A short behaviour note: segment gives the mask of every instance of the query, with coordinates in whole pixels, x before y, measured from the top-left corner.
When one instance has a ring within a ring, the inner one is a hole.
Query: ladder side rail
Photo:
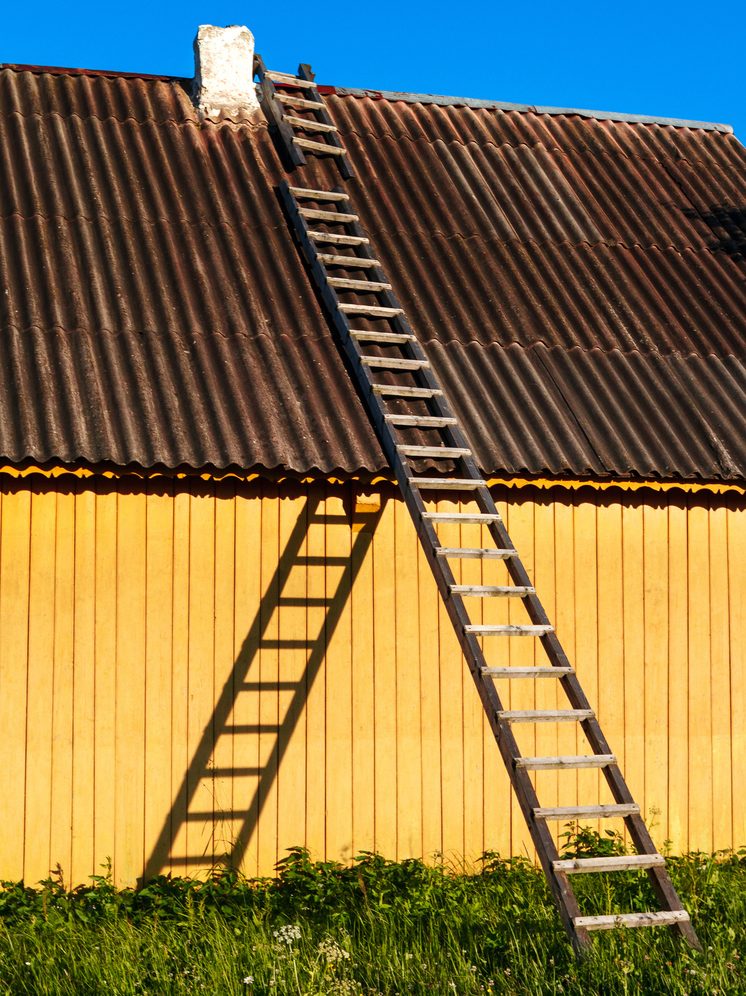
[[[327,143],[345,151],[343,156],[339,156],[339,167],[343,178],[348,179],[354,176],[355,174],[345,147],[337,131],[326,132]],[[307,99],[319,104],[317,112],[322,123],[335,127],[334,123],[323,99],[317,89],[313,89],[307,95]],[[310,65],[300,63],[298,70],[298,76],[302,79],[313,82],[315,78]]]
[[[673,885],[665,867],[657,867],[646,870],[657,899],[664,910],[683,910],[684,906]],[[659,853],[641,816],[637,814],[625,817],[624,821],[636,850],[641,854],[651,855]],[[634,802],[634,798],[618,765],[614,763],[602,769],[615,802],[621,804]],[[594,754],[608,755],[612,753],[597,718],[581,720],[581,726]],[[563,676],[559,679],[573,709],[589,709],[590,705],[575,672]],[[569,668],[569,661],[555,632],[539,637],[553,666]],[[530,619],[539,624],[549,623],[549,618],[537,594],[531,593],[524,599]],[[531,581],[519,558],[512,558],[505,563],[516,585],[530,585]],[[685,921],[673,924],[670,929],[681,936],[694,948],[701,950],[701,945],[690,922]],[[503,522],[492,522],[488,527],[497,545],[510,544],[510,538]],[[489,514],[496,510],[491,494],[480,488],[476,498],[481,509]]]
[[[307,160],[300,148],[293,141],[294,133],[289,123],[285,120],[284,111],[277,97],[277,93],[274,83],[266,74],[266,68],[261,56],[255,53],[254,60],[254,74],[258,75],[263,98],[262,103],[262,108],[269,123],[272,127],[276,128],[289,158],[294,167],[305,165]]]
[[[381,398],[373,392],[369,370],[360,361],[361,354],[358,343],[349,334],[349,323],[344,313],[339,310],[337,293],[326,282],[324,269],[317,259],[316,247],[308,235],[308,224],[298,211],[298,207],[286,180],[279,187],[325,303],[340,334],[385,451],[411,516],[417,528],[417,533],[467,662],[537,852],[565,929],[575,950],[581,952],[589,950],[591,942],[586,929],[574,927],[573,918],[581,914],[565,872],[555,870],[552,863],[560,857],[545,819],[533,815],[540,805],[527,770],[515,767],[515,759],[522,756],[509,722],[499,719],[503,707],[493,681],[485,679],[481,672],[486,663],[478,639],[463,630],[469,619],[462,597],[451,594],[450,586],[455,580],[449,566],[435,557],[434,548],[440,545],[434,527],[421,517],[425,507],[419,492],[410,485],[411,471],[397,451],[389,427],[384,418],[386,411]]]

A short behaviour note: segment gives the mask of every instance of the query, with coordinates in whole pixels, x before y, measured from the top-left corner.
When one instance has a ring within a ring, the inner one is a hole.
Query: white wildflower
[[[291,947],[295,941],[299,941],[302,935],[301,928],[295,924],[281,926],[278,930],[273,932],[273,935],[279,944]]]
[[[334,963],[349,959],[349,953],[345,950],[331,937],[327,937],[319,943],[318,948],[319,954],[324,957],[327,963]]]

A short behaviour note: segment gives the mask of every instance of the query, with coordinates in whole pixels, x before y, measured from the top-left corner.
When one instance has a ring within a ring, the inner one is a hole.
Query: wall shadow
[[[193,755],[152,851],[146,861],[141,884],[168,870],[171,864],[182,866],[239,866],[252,836],[293,735],[294,729],[323,663],[328,644],[338,624],[386,504],[386,497],[382,498],[380,506],[363,511],[353,505],[347,514],[331,515],[319,513],[320,497],[309,496],[299,515],[237,658]],[[200,785],[207,779],[218,777],[234,779],[247,776],[258,778],[248,805],[228,811],[192,812],[190,808]],[[207,853],[174,855],[172,850],[186,822],[221,822],[241,820],[241,825],[227,849],[218,856]],[[275,736],[275,744],[264,764],[257,767],[215,767],[212,760],[219,737],[236,734]],[[241,693],[292,692],[292,697],[278,724],[230,725],[231,714]],[[318,635],[308,640],[269,639],[264,636],[274,612],[282,606],[326,609]],[[305,650],[308,654],[303,674],[297,681],[250,681],[251,671],[261,649],[276,650]],[[358,525],[349,555],[343,557],[302,555],[301,550],[312,525]],[[340,567],[342,572],[333,594],[322,598],[282,596],[293,569],[312,567]]]

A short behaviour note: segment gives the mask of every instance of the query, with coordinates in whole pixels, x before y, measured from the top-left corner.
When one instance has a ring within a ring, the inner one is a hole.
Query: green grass
[[[141,891],[115,891],[106,875],[69,893],[54,877],[35,889],[7,882],[0,896],[0,994],[58,994],[254,996],[410,996],[593,994],[677,994],[746,994],[746,859],[742,854],[694,855],[669,860],[672,877],[690,911],[706,953],[694,954],[664,928],[598,932],[593,957],[582,964],[573,959],[541,874],[525,860],[485,855],[480,872],[469,874],[412,860],[396,863],[364,853],[350,869],[331,863],[313,863],[302,849],[294,849],[283,863],[277,880],[245,881],[232,872],[217,873],[206,882],[160,878]],[[574,877],[583,911],[603,913],[652,908],[645,873],[619,873],[614,875]],[[568,853],[583,853],[594,841],[582,834],[571,836]],[[613,850],[618,841],[601,842]]]

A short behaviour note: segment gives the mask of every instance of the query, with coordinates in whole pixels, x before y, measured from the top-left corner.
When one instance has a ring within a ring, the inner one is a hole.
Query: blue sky
[[[183,0],[178,4],[161,0],[129,0],[125,3],[46,0],[25,4],[6,2],[0,37],[0,62],[68,66],[188,76],[193,72],[192,41],[198,24],[246,24],[256,36],[256,46],[270,68],[294,72],[299,61],[311,62],[319,82],[346,86],[455,95],[526,103],[619,111],[730,123],[742,140],[746,134],[743,40],[746,29],[746,4],[732,0],[695,5],[691,0],[633,0],[622,6],[594,2],[468,3],[378,1],[374,4],[342,2],[314,5],[287,0],[262,5],[230,0]]]

